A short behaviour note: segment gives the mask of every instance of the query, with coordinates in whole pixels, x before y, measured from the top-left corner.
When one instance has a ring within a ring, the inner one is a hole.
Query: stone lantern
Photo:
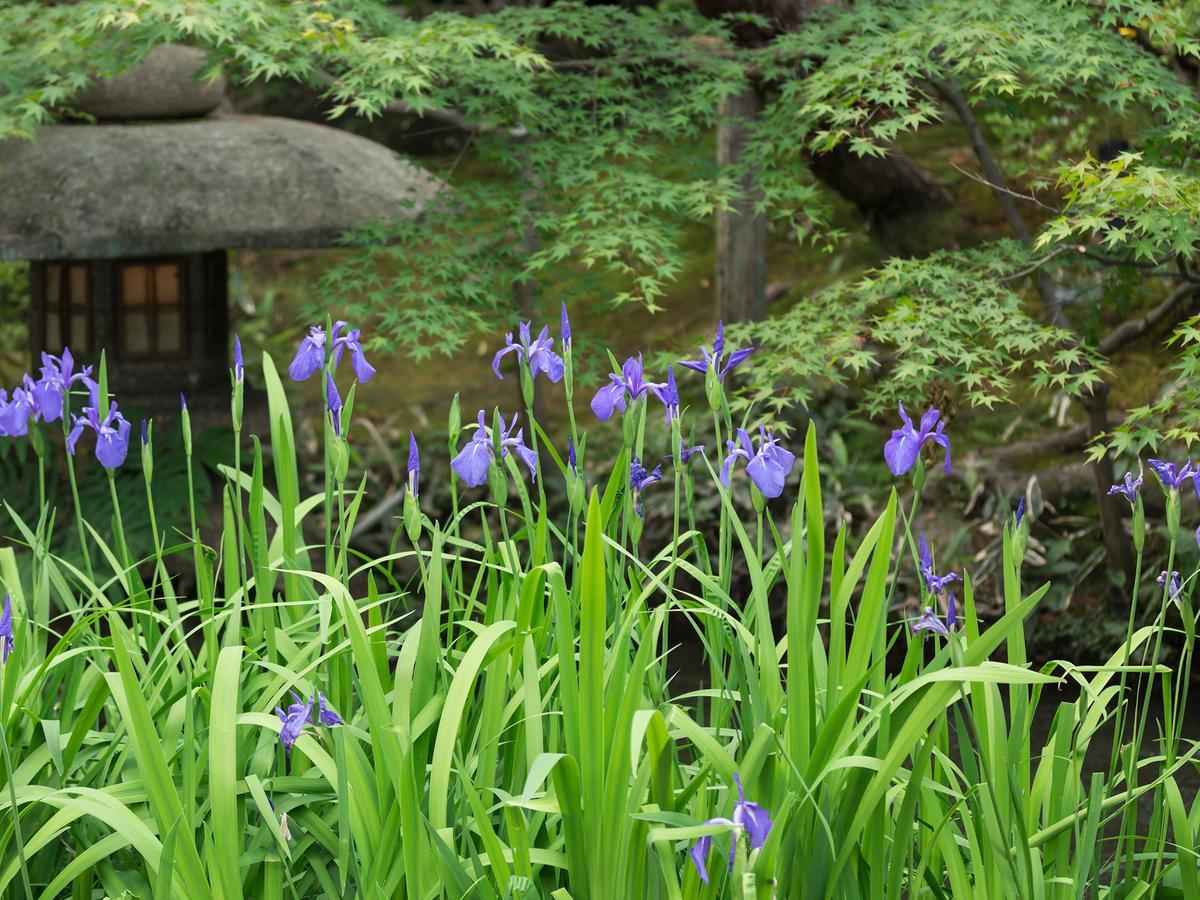
[[[111,382],[127,402],[152,410],[175,405],[181,390],[199,399],[228,383],[227,250],[332,247],[345,232],[364,222],[415,218],[441,185],[434,177],[375,142],[331,127],[289,119],[224,114],[224,85],[196,80],[205,55],[193,48],[162,44],[137,67],[112,80],[93,85],[71,104],[97,122],[43,126],[33,142],[15,139],[0,142],[0,258],[30,260],[30,349],[36,363],[42,349],[56,353],[68,345],[77,358],[94,358],[106,347]]]

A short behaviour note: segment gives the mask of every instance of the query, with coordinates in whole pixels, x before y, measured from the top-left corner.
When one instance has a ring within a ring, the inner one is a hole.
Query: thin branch
[[[1059,208],[1052,206],[1041,201],[1031,194],[1022,194],[1006,187],[995,183],[982,176],[962,168],[952,162],[951,167],[966,177],[986,186],[994,191],[999,191],[1021,200],[1032,203],[1043,209],[1056,214],[1062,212]]]
[[[1190,272],[1181,258],[1176,257],[1176,271],[1171,271],[1164,268],[1170,260],[1142,261],[1127,257],[1112,257],[1096,251],[1081,245],[1078,251],[1089,258],[1108,266],[1127,266],[1145,271],[1148,276],[1176,278],[1192,284],[1200,284],[1200,277]]]
[[[437,120],[455,128],[473,134],[478,134],[502,131],[514,139],[526,139],[529,135],[528,131],[522,124],[508,129],[489,123],[475,122],[458,110],[451,109],[428,108],[419,110],[402,100],[395,99],[383,105],[382,112],[395,115],[410,115]],[[321,81],[331,87],[337,84],[337,79],[330,73],[320,70],[315,76]]]
[[[983,169],[989,185],[1015,236],[1023,243],[1031,243],[1031,234],[1014,201],[1013,193],[1007,188],[1004,176],[985,138],[966,97],[958,86],[947,80],[931,77],[930,81],[955,112],[966,132],[973,150]]]
[[[1194,284],[1185,284],[1178,287],[1163,301],[1144,315],[1138,318],[1128,320],[1117,326],[1099,342],[1098,349],[1101,354],[1109,356],[1136,340],[1168,317],[1188,299],[1193,297],[1200,289]]]
[[[1026,268],[996,280],[1002,282],[1015,281],[1035,272],[1046,263],[1060,255],[1074,248],[1067,246],[1060,246],[1046,255],[1034,261]]]

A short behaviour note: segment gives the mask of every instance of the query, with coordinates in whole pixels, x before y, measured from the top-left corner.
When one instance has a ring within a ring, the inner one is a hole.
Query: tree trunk
[[[1121,523],[1124,498],[1108,495],[1109,488],[1116,482],[1115,470],[1111,456],[1107,452],[1090,466],[1094,478],[1102,531],[1109,571],[1124,574],[1126,589],[1130,586],[1135,568],[1135,562],[1130,542]],[[1104,382],[1100,382],[1090,395],[1082,399],[1088,415],[1089,427],[1094,437],[1103,434],[1109,429],[1107,400],[1110,386]]]
[[[841,144],[827,152],[810,156],[809,168],[822,183],[852,202],[866,218],[875,223],[897,219],[945,208],[953,201],[948,190],[920,168],[908,157],[896,150],[891,150],[884,156],[859,156],[852,153],[847,145]]]
[[[762,196],[755,186],[753,173],[744,173],[737,183],[740,194],[728,210],[718,210],[716,217],[716,315],[727,322],[756,321],[766,317],[766,220],[764,214],[755,212],[754,207]],[[724,99],[721,104],[717,138],[717,163],[722,166],[734,166],[740,161],[754,119],[762,107],[761,93],[755,85],[749,84],[740,92]]]

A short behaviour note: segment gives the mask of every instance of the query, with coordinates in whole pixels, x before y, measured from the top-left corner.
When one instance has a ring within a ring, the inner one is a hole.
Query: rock
[[[212,82],[201,81],[197,76],[206,62],[206,54],[198,49],[177,44],[162,44],[153,47],[141,63],[111,79],[98,80],[80,93],[69,104],[72,108],[101,120],[137,120],[200,117],[216,109],[225,96],[225,81],[222,77]]]

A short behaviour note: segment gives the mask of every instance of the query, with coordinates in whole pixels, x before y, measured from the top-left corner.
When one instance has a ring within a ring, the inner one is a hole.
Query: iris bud
[[[147,485],[151,483],[153,476],[152,428],[152,424],[143,422],[143,435],[144,439],[141,443],[141,460],[144,479]]]
[[[638,413],[638,406],[644,401],[638,400],[631,405],[622,419],[623,435],[625,446],[629,447],[633,447],[635,442],[638,424],[640,417]]]
[[[520,379],[523,402],[527,408],[532,408],[535,396],[535,392],[533,376],[528,365],[522,363],[520,370]]]
[[[185,453],[188,457],[192,455],[192,435],[190,423],[190,415],[186,403],[181,403],[181,426]]]
[[[504,454],[502,444],[504,433],[504,422],[497,407],[493,413],[493,421],[491,429],[492,452],[492,458],[498,461],[502,459]]]
[[[918,493],[923,490],[926,480],[926,470],[923,458],[919,455],[917,461],[912,471],[912,482],[914,490]]]
[[[347,476],[350,457],[348,446],[346,441],[336,437],[333,443],[333,472],[335,480],[340,484],[344,482]]]
[[[415,545],[420,537],[421,531],[420,511],[417,499],[411,492],[407,492],[404,499],[403,512],[403,521],[405,529],[411,543]]]
[[[722,410],[724,406],[724,391],[720,380],[716,372],[711,367],[706,370],[705,379],[705,383],[706,395],[710,406],[713,410],[718,411]]]
[[[31,421],[27,432],[27,436],[34,452],[40,459],[44,454],[44,439],[40,429]]]
[[[1180,523],[1181,510],[1180,491],[1175,489],[1169,491],[1167,496],[1166,515],[1170,538],[1174,539],[1177,533]]]
[[[1013,536],[1013,552],[1015,563],[1019,567],[1024,559],[1027,542],[1028,526],[1025,520],[1021,520],[1023,521],[1015,526]]]
[[[586,486],[582,476],[570,476],[570,484],[568,496],[570,508],[575,511],[579,511],[584,508],[586,499]]]
[[[495,462],[488,467],[488,484],[494,501],[499,507],[503,507],[507,502],[508,488],[507,480],[501,463]]]
[[[243,424],[244,392],[244,381],[240,380],[235,380],[233,386],[233,390],[231,402],[231,417],[234,430],[240,432]]]
[[[1135,550],[1139,554],[1142,552],[1145,538],[1145,515],[1143,501],[1139,493],[1133,507],[1132,520],[1132,538]]]
[[[450,452],[453,457],[462,429],[460,403],[460,396],[457,392],[451,401],[448,420],[448,436]]]

